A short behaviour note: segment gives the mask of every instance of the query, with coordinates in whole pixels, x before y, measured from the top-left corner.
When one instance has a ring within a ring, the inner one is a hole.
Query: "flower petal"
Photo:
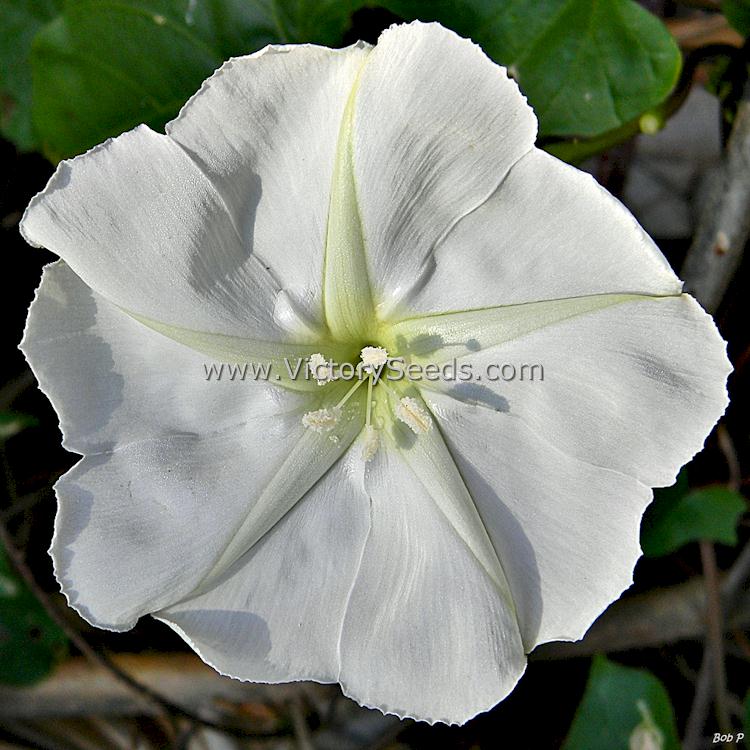
[[[429,489],[423,485],[394,446],[384,444],[367,467],[366,484],[372,503],[371,528],[351,595],[341,637],[341,671],[339,679],[345,693],[365,705],[402,716],[409,716],[431,722],[461,723],[496,704],[511,691],[525,669],[525,659],[515,615],[507,601],[441,511]]]
[[[625,474],[597,466],[568,454],[549,441],[544,432],[533,431],[522,419],[483,404],[467,405],[447,395],[432,392],[425,394],[492,540],[499,553],[514,598],[525,649],[530,652],[539,642],[580,639],[597,616],[632,583],[632,570],[640,554],[639,535],[641,516],[652,495],[650,488]]]
[[[62,262],[48,267],[32,308],[22,347],[40,383],[59,414],[67,448],[89,454],[57,483],[56,489],[60,503],[52,549],[56,573],[71,604],[92,623],[114,629],[130,628],[140,615],[179,600],[230,566],[316,482],[347,448],[360,428],[362,408],[351,408],[357,415],[335,441],[304,429],[301,414],[318,406],[322,397],[293,393],[262,383],[206,380],[200,355],[142,325],[90,289]]]
[[[407,314],[452,311],[610,293],[660,295],[679,295],[682,286],[659,249],[622,205],[590,176],[534,148],[514,165],[496,192],[480,207],[457,224],[434,253],[433,273],[409,302]]]
[[[439,430],[430,429],[416,437],[407,425],[400,421],[394,421],[391,430],[391,435],[400,449],[403,461],[409,467],[459,539],[463,542],[512,608],[513,602],[499,559],[465,484],[444,442]],[[384,404],[382,410],[376,408],[376,418],[388,411],[396,414],[399,395],[392,390],[389,394],[390,405]],[[416,393],[418,399],[417,406],[425,404]],[[424,412],[429,411],[425,405]]]
[[[585,296],[453,312],[440,313],[405,319],[389,328],[389,344],[412,361],[441,363],[470,353],[493,348],[566,320],[589,314],[598,310],[636,300],[651,298],[635,295],[611,294]]]
[[[241,239],[219,193],[182,148],[169,138],[141,126],[68,161],[61,163],[44,191],[33,199],[22,220],[21,231],[29,243],[58,253],[89,286],[111,302],[135,314],[167,324],[207,332],[278,342],[288,337],[272,317],[280,285]]]
[[[352,347],[319,337],[311,343],[272,342],[193,330],[160,322],[129,312],[132,318],[147,327],[220,363],[234,363],[240,366],[253,366],[256,372],[262,372],[265,367],[270,377],[264,378],[293,391],[316,391],[318,384],[314,378],[308,377],[307,359],[323,350],[331,361],[344,362],[352,357]]]
[[[336,148],[343,113],[357,74],[371,48],[361,43],[341,51],[306,45],[291,47],[268,47],[250,56],[232,59],[213,75],[167,127],[167,132],[194,157],[221,192],[242,236],[250,239],[254,254],[273,270],[274,275],[310,318],[322,323],[323,256]]]
[[[365,239],[370,263],[373,289],[384,316],[421,276],[438,239],[462,216],[483,203],[495,190],[513,164],[534,145],[537,121],[514,82],[475,45],[436,24],[412,24],[392,27],[383,34],[365,62],[356,96],[353,137],[353,163]]]
[[[632,476],[650,487],[672,485],[679,468],[697,453],[727,405],[726,379],[731,369],[724,344],[713,322],[691,296],[637,298],[535,329],[527,334],[458,359],[458,363],[471,363],[473,381],[464,383],[442,381],[434,385],[458,399],[497,408],[546,438],[558,449],[581,460]],[[516,369],[503,378],[495,366],[507,363]],[[543,366],[543,381],[538,368],[535,380],[529,373],[534,364]],[[526,377],[520,375],[525,364]]]
[[[522,317],[515,337],[498,338],[498,344],[458,359],[457,365],[471,364],[472,381],[425,383],[422,394],[432,409],[496,549],[513,592],[526,649],[548,640],[580,638],[597,615],[628,586],[639,551],[640,518],[651,497],[650,487],[672,484],[679,468],[695,454],[727,405],[725,381],[730,369],[723,343],[710,317],[687,294],[675,297],[626,297],[615,304],[591,308],[581,315],[560,317],[544,326],[526,325]],[[602,299],[607,296],[514,306],[498,310],[526,312],[552,305]],[[506,363],[516,371],[516,379],[504,379],[489,368]],[[533,378],[517,375],[535,362],[545,368]],[[443,317],[474,317],[477,328],[480,311]]]
[[[156,613],[156,617],[172,626],[205,660],[222,673],[239,679],[269,682],[309,679],[335,683],[339,669],[339,635],[348,597],[369,528],[369,500],[363,488],[362,463],[350,450],[262,540],[223,574],[211,589]]]
[[[354,110],[359,75],[353,86],[342,117],[337,144],[330,198],[324,259],[324,282],[323,293],[326,321],[331,332],[337,338],[349,338],[355,340],[366,340],[372,336],[375,317],[366,251],[354,175],[352,134]]]

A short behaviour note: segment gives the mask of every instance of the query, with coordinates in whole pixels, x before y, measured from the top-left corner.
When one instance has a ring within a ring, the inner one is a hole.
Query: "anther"
[[[310,356],[307,367],[312,377],[316,380],[318,385],[321,386],[334,379],[332,362],[327,361],[322,353],[315,353]]]
[[[323,408],[318,410],[305,413],[302,418],[302,422],[305,427],[320,433],[328,432],[334,428],[340,419],[341,411],[337,406],[333,408]]]
[[[373,372],[380,368],[388,362],[388,353],[383,347],[366,346],[361,351],[361,363],[362,369],[369,372]]]
[[[396,415],[399,420],[403,422],[416,434],[422,434],[428,432],[431,427],[431,419],[421,406],[417,400],[411,397],[404,397],[400,399],[396,409]]]

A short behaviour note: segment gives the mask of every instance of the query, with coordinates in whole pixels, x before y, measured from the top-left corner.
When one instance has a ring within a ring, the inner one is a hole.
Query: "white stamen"
[[[308,369],[312,377],[316,380],[318,385],[321,386],[334,379],[333,372],[332,362],[327,361],[322,353],[315,353],[310,356],[308,363]]]
[[[388,353],[383,347],[366,346],[361,351],[361,365],[364,370],[372,372],[386,364],[388,359]]]
[[[431,420],[428,414],[422,408],[417,400],[411,397],[402,397],[396,409],[396,416],[403,422],[416,434],[420,434],[428,432],[431,427]]]
[[[308,428],[320,433],[328,432],[334,428],[340,419],[341,410],[335,407],[331,409],[325,408],[305,413],[302,418],[303,425]]]
[[[369,425],[365,427],[363,439],[362,458],[366,463],[372,460],[376,454],[379,447],[379,436],[377,430]]]

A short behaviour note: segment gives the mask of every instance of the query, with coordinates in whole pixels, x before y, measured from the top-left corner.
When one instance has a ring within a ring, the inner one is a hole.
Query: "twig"
[[[337,692],[333,686],[302,682],[276,685],[242,682],[223,677],[191,653],[162,653],[114,654],[111,661],[149,688],[158,687],[164,697],[194,712],[211,716],[216,713],[246,716],[253,706],[264,706],[273,702],[283,705],[298,697],[311,703]],[[0,686],[0,722],[9,718],[26,719],[55,719],[79,717],[92,714],[113,717],[135,716],[143,713],[142,706],[133,692],[110,672],[99,668],[93,669],[85,658],[76,656],[65,661],[45,680],[32,686],[22,687]],[[283,719],[270,712],[267,725],[270,729]],[[155,707],[150,703],[147,715],[153,715]],[[275,736],[270,730],[264,735]]]
[[[746,81],[737,109],[732,130],[719,171],[713,182],[691,247],[687,255],[681,274],[688,292],[692,292],[708,312],[716,311],[738,267],[750,234],[750,81]],[[728,600],[728,588],[721,591],[713,544],[707,541],[700,541],[700,548],[706,584],[706,641],[703,658],[684,738],[684,749],[696,750],[699,746],[713,691],[717,720],[722,731],[727,732],[730,726],[726,700],[726,679],[723,646],[723,624],[725,604]],[[734,464],[733,448],[726,432],[719,435],[720,445],[725,453],[733,481],[740,475]],[[737,589],[738,572],[732,585],[732,593]]]
[[[719,447],[723,454],[727,465],[729,475],[728,480],[728,487],[738,493],[742,483],[742,474],[740,462],[731,435],[722,421],[717,427],[717,439]]]
[[[706,310],[710,312],[716,311],[738,267],[750,234],[750,81],[744,87],[722,163],[712,185],[700,219],[693,243],[687,255],[682,271],[682,277],[686,283],[686,290],[693,293]]]
[[[750,544],[746,544],[727,573],[722,586],[722,609],[725,616],[730,615],[736,598],[745,582],[750,574]],[[728,486],[736,492],[740,492],[742,484],[742,468],[731,435],[724,424],[720,423],[717,428],[717,436],[718,444],[725,458],[729,473]]]
[[[240,737],[258,736],[263,737],[286,736],[288,732],[257,733],[251,730],[233,727],[202,717],[187,709],[174,703],[156,691],[138,681],[118,666],[114,661],[104,654],[97,651],[62,617],[48,594],[39,587],[18,550],[13,543],[4,524],[0,521],[0,539],[14,566],[50,616],[82,654],[91,662],[105,669],[130,690],[138,702],[150,714],[151,704],[157,708],[157,712],[171,723],[170,713],[199,725],[225,732]]]
[[[683,750],[696,750],[700,747],[702,733],[711,699],[712,686],[714,685],[714,665],[715,653],[708,647],[706,647],[696,685],[693,701],[687,723],[683,744]],[[732,629],[731,623],[738,608],[737,598],[744,592],[744,584],[750,574],[750,542],[744,548],[726,575],[721,588],[721,596],[723,616],[723,625]],[[744,596],[745,603],[748,596]],[[723,663],[720,672],[723,672]]]
[[[150,695],[148,689],[144,689],[110,662],[106,657],[93,649],[88,643],[68,622],[60,613],[48,594],[38,584],[33,574],[27,565],[20,551],[16,546],[4,523],[0,520],[0,542],[17,573],[19,574],[50,617],[76,647],[89,661],[108,670],[130,688],[141,702],[147,705],[155,699]],[[160,701],[156,700],[157,704],[162,705]]]
[[[47,592],[40,587],[25,560],[24,556],[16,544],[3,520],[0,519],[0,542],[12,565],[50,617],[84,656],[92,662],[109,670],[126,684],[147,704],[152,698],[127,676],[117,670],[104,656],[93,649],[88,643],[68,622],[60,613]],[[12,504],[18,501],[15,479],[9,465],[4,447],[0,443],[0,461],[7,490]],[[162,717],[170,724],[169,716]]]
[[[701,540],[699,544],[706,586],[707,641],[706,648],[706,654],[711,660],[712,678],[716,716],[719,728],[725,734],[731,732],[731,723],[726,702],[726,676],[723,641],[723,620],[722,601],[718,570],[713,542]]]
[[[589,656],[598,652],[626,651],[635,648],[652,648],[685,640],[699,640],[705,633],[705,610],[706,592],[704,580],[697,577],[684,583],[665,589],[657,589],[620,600],[612,605],[594,624],[583,640],[569,643],[561,642],[552,643],[541,646],[532,653],[531,659],[562,659]],[[738,628],[742,629],[750,626],[750,595],[744,595],[737,602],[737,606],[723,622],[727,630]]]
[[[48,742],[57,742],[61,747],[65,747],[69,750],[101,750],[105,747],[109,750],[134,750],[133,746],[125,746],[120,742],[114,742],[105,735],[101,734],[88,718],[84,720],[64,721],[40,721],[26,724],[26,726],[34,729],[42,736],[46,737]],[[148,750],[149,745],[145,745],[137,750]]]
[[[698,750],[702,742],[702,734],[705,723],[706,710],[710,702],[712,679],[711,662],[707,651],[705,650],[696,684],[693,701],[686,725],[683,743],[683,750]]]
[[[103,717],[97,716],[90,716],[88,721],[98,732],[103,737],[110,743],[112,748],[120,748],[123,750],[128,750],[136,745],[133,740],[132,733],[116,725],[111,721]],[[140,738],[141,746],[146,742],[145,738]],[[149,742],[146,747],[152,746]]]
[[[334,719],[325,723],[312,737],[313,745],[317,750],[382,750],[393,747],[398,736],[409,728],[413,722],[409,719],[401,720],[392,715],[383,715],[378,712],[361,708],[350,700],[339,702],[339,708]]]
[[[746,543],[742,550],[725,576],[722,587],[722,610],[725,618],[731,616],[738,596],[750,574],[750,543]],[[728,486],[736,492],[740,491],[742,483],[742,476],[741,465],[731,436],[724,424],[719,424],[717,431],[718,444],[725,457],[729,472]]]
[[[727,573],[724,582],[722,590],[725,611],[727,615],[731,615],[734,610],[737,597],[743,590],[744,584],[750,576],[750,542],[745,544],[743,549]]]
[[[36,750],[71,750],[71,746],[71,743],[62,743],[57,739],[49,737],[48,735],[36,728],[23,723],[14,721],[7,724],[6,727],[10,733],[26,742],[30,742]],[[76,745],[72,746],[78,750],[83,750]]]
[[[703,14],[687,18],[667,19],[666,24],[670,32],[682,49],[688,51],[710,44],[720,43],[740,47],[743,42],[742,36],[732,28],[724,16],[717,13],[709,15]]]
[[[310,730],[303,712],[301,702],[298,697],[288,703],[288,705],[297,745],[298,750],[313,750],[313,747]]]

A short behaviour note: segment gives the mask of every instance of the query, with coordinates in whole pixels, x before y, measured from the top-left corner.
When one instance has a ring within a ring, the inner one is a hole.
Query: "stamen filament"
[[[373,459],[377,452],[379,447],[379,436],[377,430],[371,426],[366,426],[364,431],[362,455],[362,459],[367,463]]]
[[[341,408],[350,398],[362,384],[365,380],[359,379],[350,389],[346,394],[338,403],[335,408]]]
[[[369,427],[371,423],[372,406],[373,386],[373,380],[374,376],[371,374],[368,378],[368,390],[367,394],[366,415],[366,426]]]

